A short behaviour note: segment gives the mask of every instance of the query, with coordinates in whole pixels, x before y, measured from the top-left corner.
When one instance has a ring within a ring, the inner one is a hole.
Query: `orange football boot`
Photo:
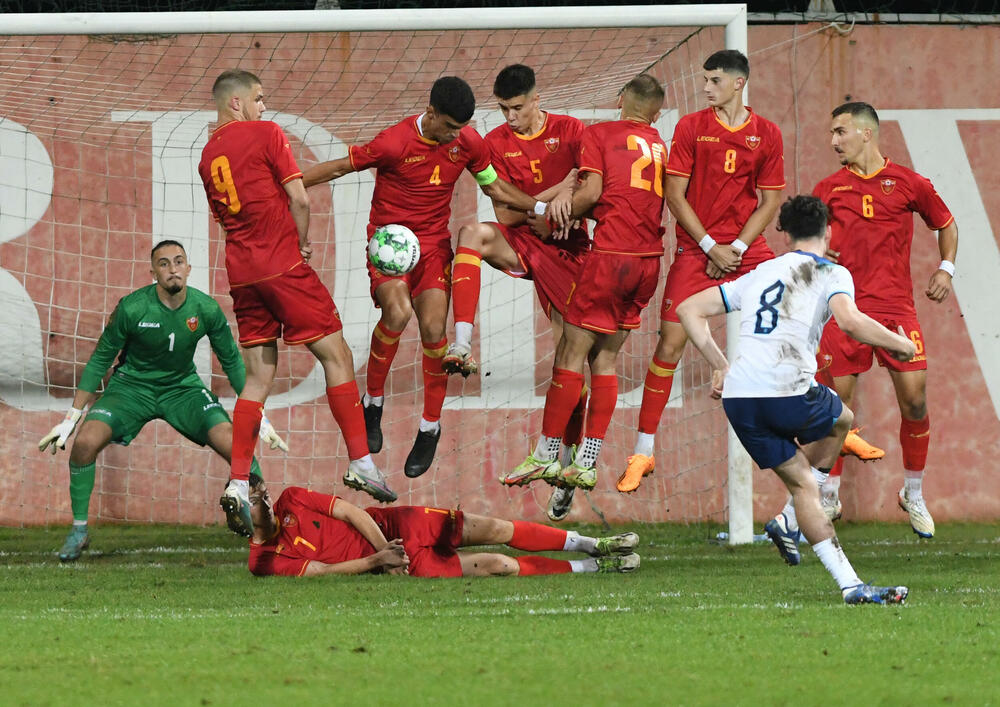
[[[626,469],[617,481],[616,487],[619,492],[624,493],[630,493],[635,491],[639,486],[643,477],[652,474],[654,470],[655,458],[652,456],[648,456],[640,454],[635,454],[628,457]]]
[[[854,428],[847,434],[840,453],[843,456],[852,455],[863,461],[870,461],[882,459],[885,455],[885,451],[872,445],[859,436],[860,428]]]

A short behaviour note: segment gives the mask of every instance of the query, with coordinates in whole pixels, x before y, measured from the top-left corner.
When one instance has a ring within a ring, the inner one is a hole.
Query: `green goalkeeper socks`
[[[69,463],[70,475],[70,492],[72,511],[74,520],[85,523],[88,518],[89,502],[95,483],[95,474],[96,464],[93,462],[86,465],[79,466]]]

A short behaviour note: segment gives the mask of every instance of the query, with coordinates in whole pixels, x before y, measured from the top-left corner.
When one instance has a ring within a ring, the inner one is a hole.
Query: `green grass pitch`
[[[919,541],[906,525],[840,526],[840,539],[863,579],[910,586],[910,599],[904,607],[844,606],[830,577],[805,545],[800,567],[786,567],[770,545],[730,548],[709,541],[720,528],[707,526],[638,525],[642,568],[634,574],[442,580],[382,576],[256,579],[246,571],[246,544],[220,527],[98,526],[92,530],[92,547],[77,564],[61,565],[54,555],[67,529],[0,529],[0,703],[5,705],[452,704],[485,705],[749,705],[998,704],[1000,688],[1000,525],[941,524],[933,541]]]

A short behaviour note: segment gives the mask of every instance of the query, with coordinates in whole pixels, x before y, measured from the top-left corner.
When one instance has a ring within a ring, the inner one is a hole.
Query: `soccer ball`
[[[408,273],[416,266],[420,256],[420,246],[417,236],[407,227],[396,224],[377,227],[368,243],[368,258],[373,267],[384,274],[392,276],[402,275]]]

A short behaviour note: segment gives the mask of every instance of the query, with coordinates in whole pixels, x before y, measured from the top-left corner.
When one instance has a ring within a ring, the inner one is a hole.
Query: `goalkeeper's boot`
[[[832,522],[839,520],[842,516],[842,504],[836,491],[832,492],[828,492],[821,487],[820,490],[820,500],[821,506],[828,519]]]
[[[369,452],[374,454],[380,452],[383,446],[383,434],[381,428],[381,420],[384,406],[372,404],[369,405],[363,405],[363,413],[365,424],[368,448]]]
[[[622,555],[614,555],[604,556],[596,558],[598,569],[597,571],[601,573],[627,573],[632,572],[639,568],[640,564],[640,556],[634,553]]]
[[[563,469],[560,474],[560,480],[564,485],[573,487],[580,488],[586,491],[592,490],[596,485],[596,467],[582,467],[575,462],[569,466]]]
[[[445,372],[449,374],[461,374],[464,378],[470,375],[478,373],[479,367],[472,355],[471,348],[467,346],[453,342],[448,347],[445,355],[442,360],[442,367]]]
[[[632,554],[638,544],[639,538],[637,534],[633,532],[627,532],[625,533],[598,538],[595,549],[591,554],[595,556],[624,555]]]
[[[765,532],[777,548],[782,557],[787,564],[793,566],[800,564],[801,558],[798,548],[800,533],[799,529],[789,530],[785,516],[782,512],[765,525]]]
[[[353,460],[349,465],[342,482],[349,487],[369,494],[377,501],[385,503],[392,503],[397,499],[397,495],[388,487],[385,477],[377,467],[373,464],[366,468],[359,460]]]
[[[864,583],[843,591],[844,602],[849,605],[874,603],[881,604],[903,604],[908,596],[908,588],[904,586],[896,586],[882,587]]]
[[[885,451],[872,445],[859,436],[860,428],[855,428],[850,431],[846,437],[840,452],[841,456],[852,455],[863,461],[870,461],[882,459],[885,455]]]
[[[654,472],[655,458],[641,454],[634,454],[628,457],[626,470],[622,474],[618,480],[616,487],[619,492],[624,493],[631,493],[638,489],[643,477],[650,475]]]
[[[58,556],[61,562],[71,562],[77,560],[81,555],[83,550],[89,546],[89,537],[86,526],[78,526],[74,525],[71,530],[58,554]]]
[[[913,531],[922,538],[933,538],[935,527],[933,519],[929,512],[921,495],[908,494],[905,487],[899,490],[898,501],[900,508],[908,513]]]
[[[561,465],[558,459],[546,460],[540,460],[529,454],[527,458],[513,470],[499,477],[501,483],[508,486],[522,486],[537,480],[553,478],[559,475]]]
[[[231,531],[243,537],[250,538],[253,534],[253,524],[250,510],[251,508],[248,495],[248,490],[243,484],[249,483],[238,484],[235,479],[230,479],[220,500],[220,505],[226,516],[228,526]]]
[[[435,431],[418,431],[415,441],[405,461],[404,472],[407,477],[414,478],[421,476],[430,468],[434,458],[437,445],[441,435],[441,429],[439,424]]]
[[[553,490],[548,503],[547,510],[547,515],[549,519],[555,522],[560,522],[566,518],[570,512],[575,491],[574,487],[562,487],[556,486]]]

